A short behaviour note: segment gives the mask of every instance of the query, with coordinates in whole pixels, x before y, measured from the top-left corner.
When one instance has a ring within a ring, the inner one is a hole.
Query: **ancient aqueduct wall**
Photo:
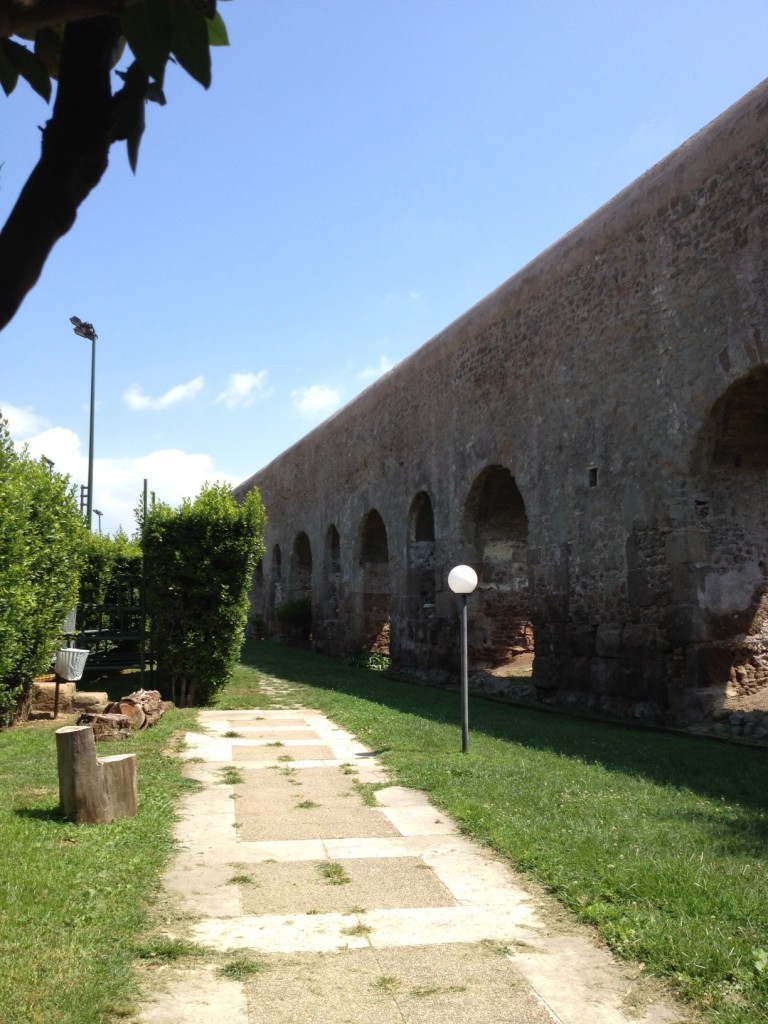
[[[266,554],[254,584],[251,609],[273,625],[276,604],[301,596],[312,597],[314,645],[331,654],[388,646],[396,667],[428,679],[457,671],[457,607],[445,580],[450,567],[463,561],[477,568],[481,584],[470,602],[471,665],[488,669],[533,658],[532,686],[538,699],[656,721],[687,721],[731,695],[752,693],[768,686],[768,338],[768,80],[311,433],[236,489],[237,495],[259,486],[269,518]]]

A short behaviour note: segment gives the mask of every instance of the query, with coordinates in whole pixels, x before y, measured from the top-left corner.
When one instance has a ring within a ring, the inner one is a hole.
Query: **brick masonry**
[[[461,561],[477,568],[481,585],[470,600],[470,657],[474,666],[496,671],[533,655],[532,692],[537,700],[655,721],[687,722],[722,707],[726,698],[768,693],[768,321],[768,80],[307,436],[236,489],[236,495],[259,486],[269,518],[265,559],[252,595],[253,612],[274,623],[274,608],[289,596],[311,596],[315,645],[330,654],[387,646],[396,666],[419,677],[441,679],[456,670],[457,602],[446,586],[447,571]]]

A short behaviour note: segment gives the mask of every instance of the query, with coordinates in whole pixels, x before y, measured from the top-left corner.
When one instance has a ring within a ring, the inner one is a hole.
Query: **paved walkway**
[[[450,1024],[605,1024],[682,1022],[684,1018],[656,998],[654,987],[638,973],[618,964],[582,930],[571,926],[501,862],[465,837],[419,793],[391,785],[373,753],[318,712],[299,710],[201,713],[202,733],[186,735],[189,772],[203,787],[187,798],[177,832],[179,850],[165,881],[170,905],[174,907],[169,933],[203,946],[204,957],[155,971],[147,988],[153,990],[138,1019],[144,1024]]]

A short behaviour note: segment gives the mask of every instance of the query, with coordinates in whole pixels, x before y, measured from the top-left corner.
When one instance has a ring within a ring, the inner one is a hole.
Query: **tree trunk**
[[[56,735],[60,804],[62,814],[76,823],[98,824],[135,816],[137,812],[138,798],[135,754],[120,754],[98,759],[93,730],[87,726],[67,726],[56,731]]]
[[[0,331],[10,321],[27,293],[35,285],[54,243],[71,229],[79,206],[102,177],[107,167],[112,123],[111,63],[119,35],[119,21],[114,18],[96,18],[67,25],[62,46],[59,83],[52,116],[43,130],[41,156],[0,234]]]

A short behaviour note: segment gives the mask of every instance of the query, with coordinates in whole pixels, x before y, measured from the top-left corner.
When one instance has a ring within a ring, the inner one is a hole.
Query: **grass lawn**
[[[264,707],[295,704],[319,708],[379,752],[399,782],[424,790],[470,834],[487,843],[547,887],[578,915],[594,924],[619,954],[642,962],[720,1024],[768,1023],[768,753],[709,741],[622,729],[476,699],[470,701],[470,753],[461,755],[458,695],[390,680],[387,676],[265,642],[248,642],[231,684],[218,697],[218,707]],[[149,937],[162,926],[163,903],[157,900],[161,872],[172,851],[172,827],[179,798],[196,784],[183,780],[181,761],[165,754],[182,731],[194,728],[195,712],[173,711],[120,748],[137,752],[140,805],[137,818],[104,826],[73,826],[59,818],[54,732],[58,722],[0,732],[0,1018],[4,1024],[111,1024],[131,1017],[137,995],[132,967],[141,958],[178,955]]]
[[[155,951],[141,940],[149,926],[157,922],[161,909],[154,907],[163,868],[172,851],[172,829],[177,798],[193,784],[183,778],[181,761],[164,755],[179,730],[192,728],[195,712],[167,712],[153,728],[134,735],[124,744],[98,748],[100,753],[137,752],[139,811],[136,818],[107,825],[78,826],[64,822],[58,812],[58,785],[54,731],[65,721],[40,723],[0,733],[0,1019],[6,1024],[102,1024],[130,1017],[135,991],[131,970],[136,959]]]
[[[319,708],[378,752],[399,782],[425,791],[471,835],[495,848],[517,867],[548,887],[570,910],[595,925],[616,953],[642,963],[720,1024],[768,1023],[768,752],[699,739],[621,728],[478,699],[470,701],[470,753],[460,753],[459,695],[388,679],[384,675],[266,642],[247,642],[234,680],[218,698],[218,707],[268,706],[260,681],[277,689],[279,702]]]

